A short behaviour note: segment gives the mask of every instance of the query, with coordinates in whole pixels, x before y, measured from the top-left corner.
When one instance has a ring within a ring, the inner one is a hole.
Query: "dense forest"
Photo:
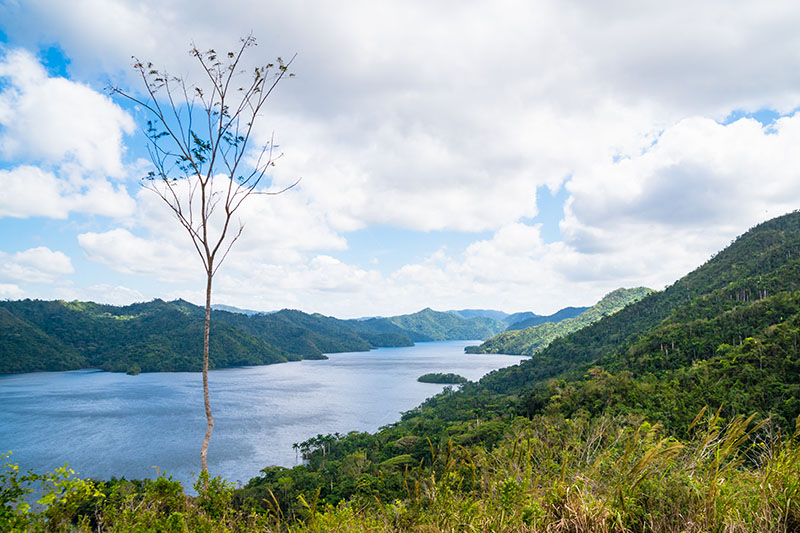
[[[71,479],[64,472],[45,477],[47,505],[39,514],[22,513],[5,503],[4,518],[21,529],[72,527],[77,530],[332,531],[800,531],[800,296],[800,213],[796,212],[758,225],[679,281],[550,344],[529,359],[433,397],[375,434],[319,435],[296,445],[306,462],[294,468],[266,467],[243,487],[235,488],[219,478],[197,482],[197,496],[186,496],[180,484],[165,477],[143,481]],[[9,466],[4,473],[5,501],[13,501],[36,476],[19,473]],[[24,327],[7,318],[11,327]]]
[[[513,314],[507,322],[509,325],[506,331],[520,330],[546,323],[557,323],[567,319],[574,318],[591,308],[589,307],[574,307],[570,306],[562,309],[550,315],[536,315],[531,313],[529,317],[522,314],[518,314],[519,320]]]
[[[132,373],[166,371],[197,371],[201,368],[203,308],[181,300],[166,302],[159,300],[119,307],[86,302],[24,300],[20,301],[0,301],[0,373],[67,370],[90,367]],[[486,338],[506,328],[506,324],[486,317],[462,318],[453,314],[426,309],[415,314],[365,320],[344,320],[292,310],[269,313],[247,314],[218,310],[212,311],[210,368],[219,368],[246,365],[261,365],[295,360],[324,358],[324,353],[366,351],[379,347],[409,346],[421,341]]]
[[[468,380],[462,376],[454,373],[428,373],[417,378],[417,381],[425,383],[448,384],[462,384],[468,382]]]
[[[605,296],[596,304],[580,313],[573,315],[579,308],[566,308],[557,314],[561,319],[557,321],[540,321],[536,319],[527,319],[519,323],[509,326],[508,330],[489,339],[480,345],[467,347],[465,351],[472,354],[483,353],[491,353],[525,355],[532,355],[541,351],[556,339],[578,330],[618,311],[650,294],[653,290],[643,287],[629,289],[616,289]],[[533,324],[523,328],[523,324]]]

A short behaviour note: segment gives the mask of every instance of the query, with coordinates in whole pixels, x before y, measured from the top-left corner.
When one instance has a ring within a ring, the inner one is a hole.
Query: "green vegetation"
[[[478,346],[467,347],[465,351],[472,354],[483,353],[492,353],[526,355],[532,355],[546,348],[553,340],[578,330],[618,311],[628,305],[636,302],[653,292],[651,289],[640,287],[632,289],[618,289],[608,294],[596,304],[573,318],[568,318],[555,322],[544,322],[524,329],[520,329],[513,325],[505,332],[501,333]],[[576,310],[580,308],[566,308],[559,313],[569,314],[570,310]]]
[[[521,312],[510,314],[501,311],[482,309],[472,309],[452,310],[447,312],[466,319],[478,317],[487,317],[506,324],[506,330],[522,329],[536,325],[549,322],[558,322],[562,320],[575,317],[588,309],[588,307],[566,307],[550,315],[538,315],[532,312]]]
[[[454,373],[427,373],[417,378],[417,382],[441,384],[462,384],[467,382],[468,380],[464,377]]]
[[[501,435],[490,447],[474,443],[458,444],[455,436],[434,445],[427,439],[406,437],[391,444],[404,452],[381,462],[372,449],[361,449],[345,454],[346,441],[368,443],[359,433],[328,443],[329,470],[267,468],[245,488],[237,490],[218,477],[194,483],[197,496],[185,496],[182,485],[163,475],[154,480],[96,482],[74,478],[66,468],[44,476],[21,475],[9,464],[0,475],[4,489],[0,496],[0,523],[5,531],[272,531],[303,532],[340,531],[600,531],[619,532],[796,531],[800,524],[800,441],[797,435],[766,438],[766,425],[741,416],[725,422],[717,414],[701,414],[689,440],[680,441],[668,435],[662,427],[634,418],[565,419],[556,417],[515,418],[493,426],[488,436]],[[41,510],[31,513],[19,497],[36,481],[44,487]],[[334,491],[350,492],[348,499],[337,502]]]
[[[196,497],[185,496],[170,480],[94,483],[87,489],[77,480],[38,513],[25,513],[19,494],[25,478],[8,465],[2,477],[2,516],[22,530],[71,525],[76,530],[116,530],[297,531],[604,531],[612,532],[800,531],[800,213],[796,212],[758,225],[695,271],[673,284],[550,344],[524,362],[494,372],[457,390],[447,389],[374,434],[320,435],[296,445],[306,463],[293,468],[267,467],[240,489],[232,489],[219,479]]]
[[[129,373],[168,371],[199,371],[201,367],[204,309],[181,300],[166,302],[157,300],[121,307],[85,302],[44,301],[38,300],[0,301],[0,373],[66,370],[90,367]],[[483,317],[466,319],[427,309],[413,315],[365,320],[344,320],[292,310],[284,310],[274,313],[249,315],[221,310],[212,311],[210,368],[268,364],[304,359],[322,359],[325,353],[366,351],[379,347],[411,346],[416,341],[484,338],[503,329],[502,323]]]
[[[404,330],[413,332],[412,340],[416,341],[437,341],[463,339],[482,339],[487,338],[505,329],[505,323],[483,316],[476,316],[464,319],[452,313],[434,311],[430,307],[416,313],[383,319]]]

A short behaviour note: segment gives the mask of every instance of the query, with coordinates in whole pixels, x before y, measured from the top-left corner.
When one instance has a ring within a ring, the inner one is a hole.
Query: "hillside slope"
[[[132,373],[162,371],[200,371],[204,309],[181,300],[169,302],[157,300],[120,307],[95,303],[33,300],[0,301],[0,373],[65,370],[89,367]],[[427,309],[411,315],[365,320],[345,320],[288,309],[272,313],[247,314],[219,309],[212,311],[210,368],[279,363],[292,360],[325,358],[324,353],[365,351],[380,347],[410,346],[416,341],[485,338],[503,329],[504,324],[485,317],[464,318]]]
[[[197,371],[201,369],[203,309],[182,300],[167,302],[156,300],[119,307],[94,303],[32,300],[0,302],[0,373],[63,370],[91,367],[112,371],[139,372],[168,371]],[[324,358],[323,352],[363,351],[382,346],[405,346],[413,343],[408,337],[399,333],[386,334],[365,329],[360,332],[347,321],[287,310],[272,314],[251,316],[223,311],[212,311],[210,368],[278,363],[305,358]]]
[[[741,507],[757,500],[767,510],[761,526],[743,530],[774,530],[774,524],[800,525],[800,507],[794,499],[772,506],[781,496],[766,485],[796,493],[797,455],[783,457],[786,450],[797,453],[797,434],[791,439],[800,411],[800,213],[796,212],[756,226],[706,263],[662,292],[655,292],[613,314],[556,341],[518,365],[500,369],[456,391],[448,390],[403,415],[402,420],[374,434],[322,435],[297,445],[308,462],[292,469],[266,468],[240,492],[245,501],[258,501],[284,490],[279,502],[285,512],[296,512],[298,494],[315,495],[332,505],[344,499],[357,503],[365,493],[384,501],[417,502],[413,487],[436,487],[471,509],[494,505],[516,515],[520,530],[538,516],[558,521],[566,510],[566,499],[572,490],[579,497],[572,506],[595,502],[625,522],[618,530],[684,530],[683,512],[707,521],[698,530],[724,530],[718,525],[733,516],[756,520],[758,511]],[[795,481],[770,478],[775,485],[751,483],[780,470]],[[731,495],[723,506],[717,491]],[[750,491],[759,496],[736,497]]]
[[[546,322],[522,329],[516,329],[503,332],[489,339],[479,346],[470,346],[465,349],[466,353],[494,353],[524,355],[532,355],[546,348],[553,340],[578,330],[618,311],[626,306],[638,301],[653,292],[651,289],[640,287],[632,289],[618,289],[606,295],[595,305],[571,318],[563,319],[557,322]],[[567,308],[575,310],[580,308]]]
[[[396,326],[415,334],[414,341],[432,341],[482,339],[489,337],[505,329],[505,323],[487,317],[477,316],[466,319],[461,318],[449,312],[440,312],[427,308],[416,313],[391,317],[386,319]]]
[[[555,323],[564,320],[576,317],[591,308],[589,307],[566,307],[550,315],[535,315],[516,321],[507,320],[508,326],[506,331],[524,329],[546,323]]]
[[[722,316],[735,308],[746,309],[764,298],[785,297],[792,298],[793,293],[800,290],[800,213],[795,212],[760,224],[738,238],[728,247],[663,291],[656,292],[608,317],[554,342],[530,361],[524,361],[521,365],[487,376],[483,382],[491,390],[502,393],[514,392],[527,385],[566,373],[579,377],[590,365],[602,361],[611,368],[626,369],[630,353],[638,353],[639,368],[647,368],[649,362],[665,359],[661,345],[645,344],[652,349],[646,352],[637,352],[637,347],[660,325],[666,327],[682,317],[691,318],[701,309],[707,310],[704,320]],[[721,342],[738,342],[754,331],[741,329],[737,331],[720,330],[717,337],[710,331],[692,329],[691,348],[694,360],[708,359],[714,356]],[[765,331],[789,317],[767,313]],[[666,354],[666,360],[675,361],[678,354],[673,350],[672,355]],[[752,307],[755,313],[760,307]]]

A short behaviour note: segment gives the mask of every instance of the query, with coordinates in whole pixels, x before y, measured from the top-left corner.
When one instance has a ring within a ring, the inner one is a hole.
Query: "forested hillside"
[[[440,312],[427,308],[416,313],[392,317],[385,319],[398,327],[416,334],[415,341],[435,341],[465,339],[483,339],[491,336],[505,329],[505,323],[488,317],[477,316],[464,319],[448,312]]]
[[[197,371],[201,368],[203,308],[181,300],[166,302],[158,300],[121,307],[87,302],[44,301],[38,300],[0,301],[0,373],[66,370],[90,367],[133,373],[163,371]],[[292,360],[325,358],[324,353],[364,351],[379,347],[409,346],[418,341],[485,338],[502,329],[504,324],[485,317],[464,318],[427,309],[418,313],[398,317],[363,320],[346,320],[289,310],[266,314],[246,314],[221,310],[212,311],[210,368],[279,363]]]
[[[513,320],[513,316],[506,321],[509,325],[506,330],[519,330],[546,323],[556,323],[568,319],[576,317],[591,308],[587,307],[573,307],[569,306],[562,309],[550,315],[535,315],[526,317],[519,320]]]
[[[628,305],[638,301],[652,292],[651,289],[641,287],[632,289],[618,289],[604,296],[598,303],[582,312],[573,314],[573,318],[563,318],[558,321],[547,321],[539,322],[535,325],[519,329],[515,323],[508,330],[489,339],[479,346],[471,346],[466,348],[466,353],[494,353],[524,355],[532,355],[546,348],[553,340],[578,330],[618,311]],[[581,308],[565,308],[561,316],[567,316]],[[527,320],[522,323],[531,322]]]
[[[121,307],[82,302],[24,300],[0,302],[2,314],[13,319],[19,334],[12,334],[7,321],[0,324],[3,329],[0,339],[0,373],[72,369],[90,367],[134,373],[145,371],[191,371],[200,369],[201,361],[197,354],[202,353],[202,309],[183,301],[165,302],[160,300]],[[267,364],[302,358],[300,354],[278,347],[259,337],[250,334],[222,321],[212,321],[210,365],[214,368],[252,364]],[[57,349],[43,349],[43,344]]]
[[[480,309],[474,309],[452,310],[447,312],[465,319],[479,317],[484,317],[491,318],[506,325],[506,330],[511,330],[522,329],[536,325],[551,322],[556,322],[577,316],[590,308],[588,307],[566,307],[550,315],[539,315],[532,312],[520,312],[509,314],[501,311]]]
[[[318,435],[296,445],[306,464],[290,468],[267,466],[243,487],[235,490],[218,479],[205,487],[198,483],[198,498],[179,497],[181,487],[165,478],[136,484],[117,480],[91,486],[100,496],[85,490],[68,505],[53,505],[52,516],[75,523],[97,520],[134,530],[142,524],[168,526],[174,522],[208,530],[349,531],[609,531],[621,532],[800,531],[800,312],[800,213],[796,212],[756,226],[710,260],[677,282],[550,344],[529,359],[432,398],[374,434]],[[165,490],[174,496],[165,504]]]
[[[404,415],[400,422],[375,434],[319,437],[299,444],[309,464],[291,469],[268,467],[237,496],[252,503],[273,492],[284,513],[306,516],[303,507],[296,504],[298,495],[314,496],[332,504],[347,498],[366,506],[368,497],[406,502],[404,508],[392,510],[422,530],[422,524],[489,523],[509,528],[550,524],[569,519],[580,530],[723,530],[726,523],[753,530],[800,527],[799,447],[792,436],[800,409],[800,214],[793,213],[755,227],[702,266],[670,286],[555,342],[519,365],[495,371],[479,382],[443,393]],[[386,511],[377,508],[371,516],[393,523]],[[757,483],[766,476],[773,476],[770,488]],[[435,490],[447,493],[447,503],[435,496]],[[686,528],[687,521],[695,521],[698,527]]]

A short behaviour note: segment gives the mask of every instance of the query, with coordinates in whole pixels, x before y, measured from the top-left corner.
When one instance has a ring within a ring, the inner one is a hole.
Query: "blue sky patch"
[[[559,226],[559,222],[564,218],[564,206],[566,201],[569,197],[569,193],[566,189],[564,182],[554,195],[548,186],[538,186],[536,194],[538,213],[531,221],[542,225],[540,230],[542,238],[545,243],[551,243],[563,240]]]

